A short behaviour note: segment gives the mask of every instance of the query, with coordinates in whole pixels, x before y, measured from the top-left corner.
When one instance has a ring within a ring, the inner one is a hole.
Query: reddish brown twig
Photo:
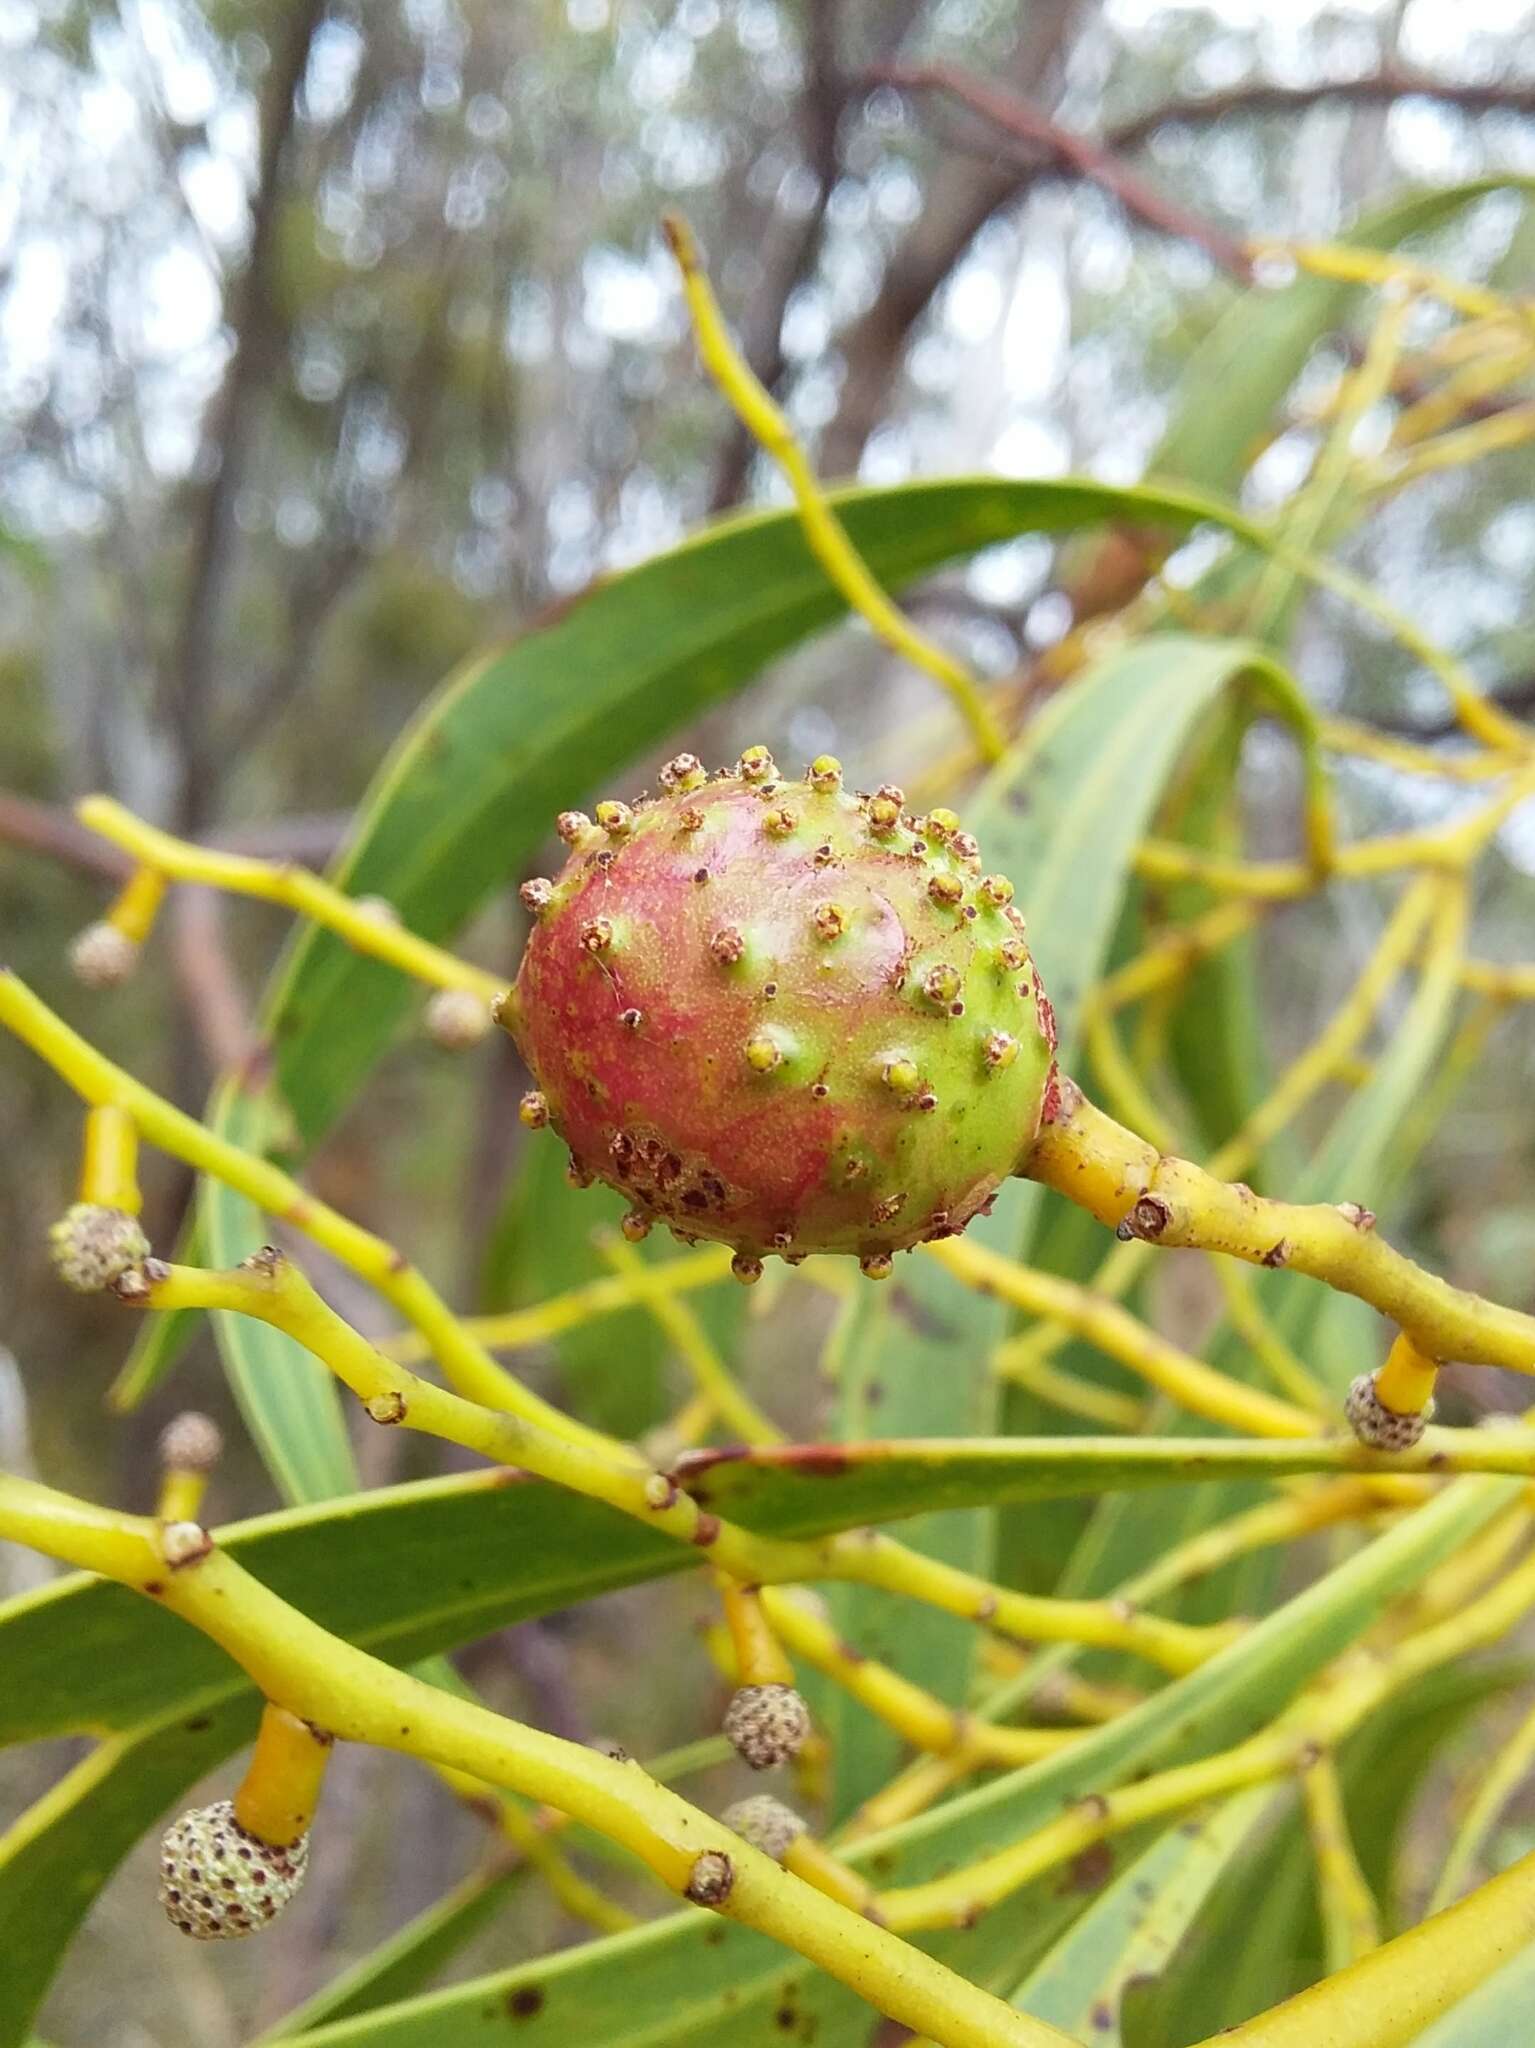
[[[1027,100],[949,64],[896,64],[882,65],[868,74],[872,80],[907,91],[938,91],[948,94],[1018,141],[1045,153],[1064,169],[1110,193],[1132,217],[1157,230],[1191,242],[1204,249],[1218,267],[1245,282],[1251,275],[1251,258],[1242,244],[1215,224],[1162,194],[1109,148],[1059,123]]]

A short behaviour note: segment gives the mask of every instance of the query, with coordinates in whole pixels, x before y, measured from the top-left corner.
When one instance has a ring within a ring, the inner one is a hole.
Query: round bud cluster
[[[809,1709],[802,1695],[791,1685],[772,1683],[740,1687],[732,1696],[724,1717],[722,1729],[741,1757],[753,1770],[764,1770],[788,1762],[799,1753],[812,1728]]]
[[[769,1794],[755,1794],[732,1804],[721,1815],[722,1822],[752,1845],[781,1863],[795,1840],[806,1832],[806,1822],[786,1804]]]
[[[1345,1399],[1345,1416],[1356,1439],[1367,1448],[1399,1453],[1420,1442],[1433,1411],[1433,1403],[1418,1413],[1401,1413],[1386,1406],[1379,1396],[1374,1374],[1364,1374],[1353,1379]]]
[[[50,1258],[65,1285],[81,1293],[99,1292],[150,1255],[151,1245],[137,1219],[120,1209],[92,1203],[75,1203],[50,1229]]]
[[[764,746],[710,778],[691,754],[668,763],[656,798],[596,804],[593,821],[560,826],[571,852],[560,874],[541,884],[516,988],[497,1012],[532,1068],[532,1104],[568,1145],[576,1184],[602,1178],[629,1198],[631,1234],[658,1220],[687,1242],[710,1239],[731,1245],[737,1279],[754,1282],[766,1255],[851,1254],[873,1278],[889,1275],[893,1254],[961,1231],[985,1207],[1036,1136],[1054,1066],[1054,1027],[1006,877],[981,873],[978,846],[950,810],[913,817],[899,788],[852,792],[835,758],[819,756],[801,780],[785,779]]]
[[[188,1410],[176,1415],[161,1431],[158,1443],[159,1458],[165,1467],[183,1471],[210,1473],[215,1469],[223,1451],[222,1432],[212,1418],[198,1411]]]
[[[452,1051],[471,1049],[487,1036],[492,1024],[491,1012],[485,1001],[468,989],[448,988],[436,992],[427,1005],[425,1020],[428,1033],[439,1046]]]
[[[72,941],[68,957],[72,974],[87,988],[102,990],[118,987],[132,975],[141,952],[138,943],[109,923],[102,921],[88,926]]]
[[[206,1940],[238,1938],[258,1931],[285,1909],[302,1886],[308,1863],[309,1835],[285,1849],[263,1842],[240,1825],[229,1800],[184,1813],[166,1832],[162,1842],[159,1901],[173,1925],[192,1938]]]

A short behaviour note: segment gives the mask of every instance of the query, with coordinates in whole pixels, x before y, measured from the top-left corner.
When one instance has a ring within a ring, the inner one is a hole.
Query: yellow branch
[[[1497,780],[1519,766],[1518,757],[1499,751],[1453,753],[1414,743],[1345,719],[1328,717],[1320,722],[1320,739],[1325,750],[1348,757],[1372,761],[1411,775],[1474,783]]]
[[[1025,1266],[966,1239],[949,1239],[924,1247],[926,1253],[969,1286],[1034,1315],[1048,1315],[1111,1356],[1190,1412],[1241,1431],[1268,1437],[1310,1437],[1316,1429],[1314,1414],[1229,1378],[1156,1334],[1123,1308],[1071,1282]],[[1002,1345],[994,1357],[995,1369],[1007,1376],[1009,1345]]]
[[[672,1295],[716,1284],[730,1278],[732,1253],[729,1247],[712,1245],[671,1258],[646,1270],[643,1279],[620,1274],[597,1278],[530,1307],[477,1317],[459,1316],[459,1327],[468,1338],[489,1350],[515,1350],[536,1347],[589,1322],[652,1300],[663,1292]],[[417,1330],[404,1330],[386,1340],[380,1348],[401,1363],[415,1363],[432,1356],[431,1346]]]
[[[523,1417],[489,1409],[427,1382],[386,1357],[322,1301],[295,1265],[269,1247],[232,1272],[212,1273],[154,1262],[117,1285],[121,1297],[138,1307],[221,1309],[252,1316],[286,1332],[337,1375],[380,1424],[410,1426],[603,1503],[707,1557],[717,1567],[748,1586],[825,1578],[875,1585],[1021,1638],[1082,1642],[1139,1654],[1176,1672],[1188,1671],[1226,1645],[1235,1633],[1230,1627],[1194,1627],[1131,1612],[1111,1602],[1057,1600],[1024,1595],[931,1560],[887,1537],[860,1532],[816,1542],[771,1540],[706,1511],[671,1479],[614,1442],[576,1442]]]
[[[1361,1869],[1350,1832],[1337,1767],[1330,1753],[1322,1752],[1300,1772],[1309,1841],[1316,1873],[1318,1903],[1322,1920],[1328,1972],[1340,1971],[1381,1945],[1379,1910]]]
[[[1340,1974],[1327,1979],[1275,2009],[1226,2032],[1198,2048],[1320,2048],[1333,2042],[1351,2048],[1410,2048],[1434,2020],[1451,2009],[1503,1965],[1524,1951],[1535,1916],[1535,1853],[1461,1903],[1400,1936]]]
[[[953,1708],[886,1665],[853,1649],[792,1590],[764,1588],[761,1595],[775,1632],[798,1657],[817,1668],[919,1750],[952,1758],[967,1768],[1019,1766],[1053,1754],[1080,1738],[1082,1730],[1008,1727],[981,1722]]]
[[[142,1198],[137,1177],[138,1132],[131,1118],[119,1106],[103,1105],[86,1110],[79,1194],[80,1201],[114,1208],[135,1216],[141,1212]]]
[[[1461,946],[1466,897],[1451,877],[1422,875],[1405,890],[1349,993],[1312,1044],[1293,1061],[1241,1127],[1211,1157],[1207,1171],[1217,1179],[1230,1179],[1247,1171],[1260,1149],[1274,1138],[1353,1053],[1398,973],[1408,964],[1429,914],[1437,916],[1429,957],[1447,957]],[[1091,1292],[1102,1297],[1122,1294],[1150,1256],[1148,1245],[1131,1240],[1115,1246],[1092,1279]],[[1066,1340],[1067,1326],[1057,1318],[1015,1341],[1012,1366],[1034,1369]]]
[[[680,273],[702,363],[751,436],[781,468],[793,492],[807,544],[851,609],[864,618],[882,642],[933,678],[947,691],[987,761],[1000,759],[1006,743],[974,679],[964,666],[915,628],[877,583],[831,508],[786,419],[731,340],[688,224],[675,214],[667,214],[661,223]]]
[[[606,1232],[599,1238],[599,1250],[631,1288],[633,1299],[645,1306],[677,1349],[699,1393],[727,1426],[747,1444],[782,1443],[785,1434],[765,1415],[737,1384],[693,1312],[681,1299],[665,1265],[651,1267],[629,1243]],[[729,1271],[728,1255],[722,1270]]]
[[[1526,1779],[1535,1760],[1535,1708],[1531,1708],[1490,1763],[1475,1765],[1480,1775],[1472,1802],[1458,1829],[1431,1898],[1429,1912],[1438,1912],[1452,1903],[1462,1889],[1468,1875],[1479,1859],[1500,1813]]]
[[[894,2020],[951,2048],[1065,2048],[1067,2037],[983,1992],[888,1930],[818,1892],[632,1764],[511,1721],[397,1671],[324,1631],[213,1547],[178,1569],[167,1563],[156,1524],[96,1509],[27,1481],[0,1478],[0,1534],[127,1584],[206,1633],[242,1667],[269,1700],[343,1738],[414,1755],[556,1807],[626,1848],[668,1889],[770,1936],[820,1966]]]
[[[354,948],[434,988],[466,990],[490,1003],[505,992],[506,982],[409,933],[395,917],[380,913],[379,907],[351,897],[299,865],[270,862],[199,846],[151,827],[109,797],[92,795],[75,806],[80,821],[164,877],[281,904],[334,932]]]
[[[611,1441],[564,1415],[519,1383],[467,1334],[429,1283],[393,1246],[330,1208],[276,1166],[228,1142],[170,1104],[101,1055],[44,1005],[14,974],[0,968],[0,1022],[41,1056],[88,1104],[113,1106],[129,1114],[144,1139],[247,1196],[259,1209],[312,1239],[381,1293],[420,1331],[449,1379],[468,1398],[526,1417],[573,1440],[608,1449]]]
[[[1066,1813],[1025,1838],[963,1869],[921,1885],[880,1894],[878,1906],[887,1924],[905,1932],[962,1924],[1101,1839],[1246,1787],[1307,1768],[1315,1758],[1354,1730],[1387,1697],[1441,1665],[1500,1638],[1535,1604],[1535,1559],[1529,1559],[1455,1619],[1380,1654],[1363,1653],[1332,1669],[1294,1701],[1268,1729],[1216,1755],[1166,1770],[1124,1787],[1088,1792]]]
[[[1535,1317],[1487,1301],[1426,1272],[1375,1234],[1373,1216],[1354,1205],[1294,1204],[1261,1197],[1239,1184],[1224,1183],[1191,1162],[1162,1155],[1092,1107],[1073,1085],[1065,1084],[1061,1117],[1044,1128],[1020,1169],[1084,1206],[1127,1239],[1224,1253],[1264,1267],[1284,1266],[1363,1299],[1405,1331],[1428,1358],[1494,1365],[1535,1374]]]
[[[445,1785],[472,1810],[488,1821],[501,1837],[516,1847],[522,1861],[544,1881],[555,1900],[573,1917],[603,1933],[619,1933],[637,1924],[637,1917],[580,1876],[551,1838],[548,1825],[507,1791],[445,1764],[430,1766]],[[562,1823],[565,1816],[553,1813],[549,1819]]]

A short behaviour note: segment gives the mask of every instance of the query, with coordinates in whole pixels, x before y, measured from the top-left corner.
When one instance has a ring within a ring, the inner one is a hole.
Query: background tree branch
[[[282,320],[273,276],[285,160],[295,118],[297,97],[326,0],[299,0],[275,45],[263,110],[258,174],[251,204],[251,238],[246,264],[233,293],[229,316],[233,349],[224,380],[203,425],[200,463],[204,478],[190,506],[192,549],[178,630],[165,682],[164,705],[177,753],[176,827],[183,832],[198,830],[212,813],[219,776],[210,742],[210,706],[223,605],[235,539],[234,508],[253,441],[257,402],[281,349]]]

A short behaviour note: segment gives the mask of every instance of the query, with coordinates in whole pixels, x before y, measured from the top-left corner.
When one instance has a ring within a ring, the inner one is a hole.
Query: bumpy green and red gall
[[[1030,958],[1010,881],[983,873],[979,848],[950,811],[912,817],[898,788],[852,794],[830,756],[815,761],[803,780],[783,780],[765,749],[748,748],[734,769],[710,778],[690,754],[668,763],[657,798],[562,815],[558,830],[572,851],[559,876],[523,885],[533,925],[515,987],[499,1008],[538,1084],[523,1102],[524,1123],[553,1126],[570,1148],[572,1178],[604,1180],[631,1197],[630,1235],[663,1220],[681,1237],[732,1244],[739,1278],[755,1279],[765,1254],[852,1253],[874,1277],[889,1272],[891,1253],[958,1232],[985,1207],[1036,1135],[1054,1080],[1054,1020]]]

